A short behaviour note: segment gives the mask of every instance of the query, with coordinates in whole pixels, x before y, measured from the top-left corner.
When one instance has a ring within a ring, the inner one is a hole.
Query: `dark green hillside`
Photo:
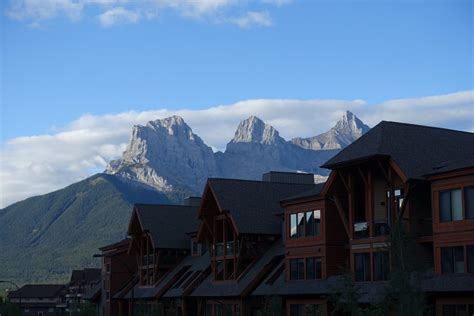
[[[67,279],[72,269],[87,266],[98,266],[99,262],[92,258],[98,247],[120,240],[126,235],[127,226],[133,203],[165,203],[169,201],[164,195],[156,191],[125,183],[110,175],[98,174],[59,190],[48,194],[27,199],[0,210],[0,279],[10,279],[18,282],[57,281]]]

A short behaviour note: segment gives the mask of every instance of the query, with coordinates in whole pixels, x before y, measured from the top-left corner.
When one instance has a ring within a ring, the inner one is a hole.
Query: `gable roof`
[[[299,184],[259,181],[228,179],[210,178],[207,184],[210,188],[221,210],[229,211],[237,226],[239,233],[262,234],[281,234],[281,220],[274,215],[284,212],[279,201],[292,196],[312,189],[317,185],[313,184]]]
[[[66,289],[66,285],[50,284],[28,284],[15,291],[9,292],[8,297],[9,298],[52,298],[58,297],[65,293]]]
[[[284,258],[284,254],[285,248],[282,240],[278,239],[262,256],[253,263],[237,283],[214,282],[214,275],[210,274],[191,294],[190,296],[197,297],[227,297],[244,296],[250,293],[272,270],[274,266],[280,263]]]
[[[99,282],[101,278],[101,269],[99,268],[86,268],[82,270],[73,270],[71,275],[70,284],[71,285],[75,285],[77,286],[85,284],[91,284]]]
[[[435,173],[452,171],[468,167],[474,167],[474,133],[465,132],[441,128],[394,122],[382,121],[369,131],[326,162],[322,167],[336,170],[340,166],[375,157],[391,157],[409,179],[424,179],[426,175]]]
[[[167,297],[167,298],[176,297],[180,297],[186,294],[187,290],[192,290],[191,286],[203,276],[206,277],[210,273],[206,273],[210,268],[210,261],[209,252],[207,252],[201,256],[188,256],[167,273],[166,273],[160,281],[152,287],[143,287],[138,284],[135,285],[133,290],[134,298],[139,298],[143,299]],[[120,298],[132,298],[132,289],[130,288],[127,293],[121,296]],[[182,278],[186,278],[186,280],[181,280]],[[195,274],[199,274],[198,278]],[[194,277],[194,281],[190,279]]]
[[[150,204],[135,204],[132,218],[136,214],[142,229],[149,232],[151,236],[153,244],[156,248],[181,249],[187,249],[190,247],[189,238],[186,234],[197,230],[198,224],[197,213],[198,207],[194,206]],[[130,226],[128,232],[130,235]]]

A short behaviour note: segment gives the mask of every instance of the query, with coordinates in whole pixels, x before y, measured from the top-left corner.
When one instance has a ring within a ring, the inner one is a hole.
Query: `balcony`
[[[354,232],[354,238],[357,239],[368,238],[369,236],[369,223],[366,221],[362,221],[364,222],[360,222],[354,223],[354,228],[353,226]]]
[[[215,256],[224,256],[224,249],[225,251],[225,255],[228,256],[232,256],[238,254],[238,252],[239,242],[237,241],[234,246],[234,242],[220,243],[216,243],[215,246]]]
[[[366,221],[362,221],[354,224],[354,238],[357,239],[362,239],[371,237],[370,234],[370,223]],[[387,221],[382,220],[384,221],[378,221],[373,224],[373,237],[386,236],[390,234],[390,227]]]
[[[142,266],[146,266],[154,264],[153,263],[154,255],[152,254],[148,255],[146,255],[142,256]]]

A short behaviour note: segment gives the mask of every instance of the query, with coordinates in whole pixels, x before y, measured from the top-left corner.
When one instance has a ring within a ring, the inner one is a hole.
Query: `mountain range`
[[[73,268],[98,265],[97,260],[92,258],[97,248],[125,237],[129,217],[134,203],[180,203],[184,197],[201,194],[207,178],[214,177],[252,179],[260,179],[262,174],[271,170],[307,172],[313,173],[323,180],[329,171],[318,167],[340,150],[368,131],[369,127],[350,112],[346,112],[332,129],[322,134],[308,138],[283,139],[275,128],[254,116],[240,122],[231,141],[227,145],[224,152],[215,152],[178,116],[151,121],[144,125],[134,125],[125,151],[120,159],[111,161],[104,172],[95,175],[57,191],[18,202],[0,210],[0,269],[3,278],[24,282],[64,281]]]

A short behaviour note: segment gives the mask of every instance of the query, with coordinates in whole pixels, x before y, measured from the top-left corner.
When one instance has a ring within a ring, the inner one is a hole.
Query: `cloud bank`
[[[133,124],[144,124],[148,121],[179,114],[204,141],[215,149],[224,150],[226,144],[232,137],[239,122],[251,115],[256,115],[279,130],[281,136],[287,139],[299,136],[307,137],[316,135],[331,128],[347,109],[352,111],[368,125],[373,126],[382,120],[388,120],[444,127],[474,132],[474,91],[465,91],[450,94],[409,99],[391,100],[371,106],[362,100],[296,100],[262,99],[247,100],[228,105],[219,105],[200,110],[183,109],[174,111],[165,109],[139,112],[135,111],[104,115],[85,115],[70,123],[55,133],[9,139],[0,149],[0,208],[28,197],[49,192],[73,183],[97,172],[103,171],[109,160],[119,157],[125,148]]]
[[[291,2],[291,0],[11,0],[5,14],[12,19],[24,22],[33,27],[40,27],[45,21],[60,18],[64,18],[71,21],[80,21],[84,16],[93,18],[104,28],[126,23],[138,23],[139,21],[159,18],[163,13],[172,12],[183,18],[209,22],[233,24],[246,29],[251,26],[264,27],[272,26],[273,22],[268,9],[280,7]]]

